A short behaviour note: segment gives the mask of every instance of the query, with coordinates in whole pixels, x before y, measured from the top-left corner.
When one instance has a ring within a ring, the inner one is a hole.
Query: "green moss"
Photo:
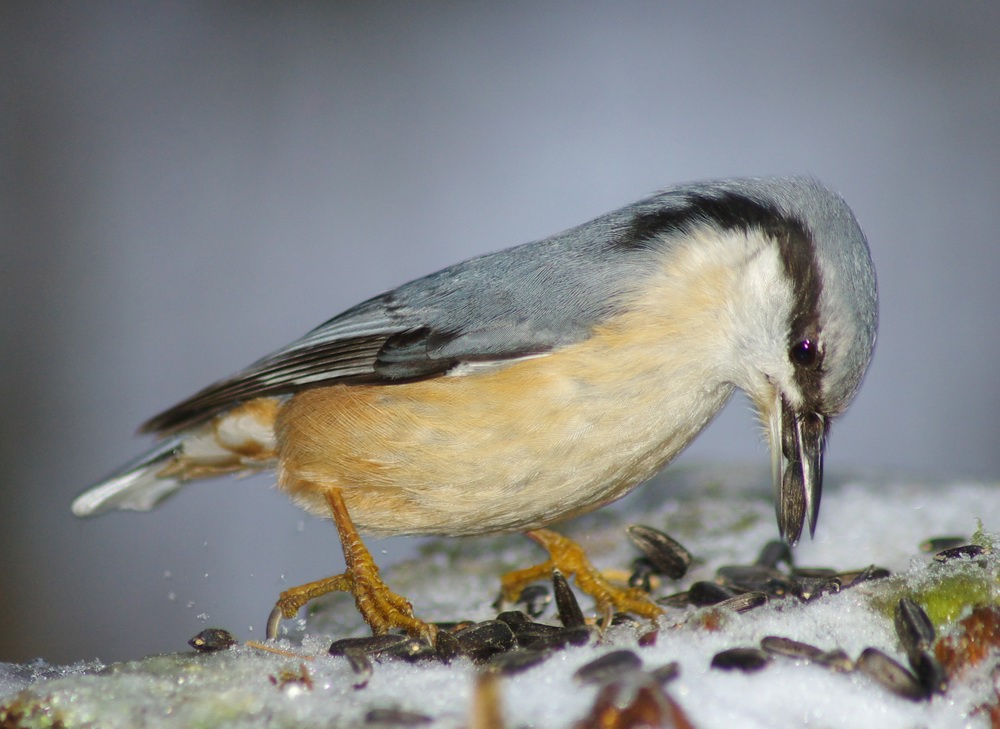
[[[913,595],[914,599],[923,606],[934,625],[938,630],[960,618],[963,612],[971,606],[989,603],[995,598],[995,582],[991,583],[984,575],[955,574],[947,576]]]

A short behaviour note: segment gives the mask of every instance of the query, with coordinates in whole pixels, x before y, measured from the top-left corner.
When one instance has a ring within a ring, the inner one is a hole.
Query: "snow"
[[[621,648],[633,649],[648,670],[677,660],[681,674],[664,688],[696,727],[943,727],[990,726],[982,706],[998,703],[990,669],[1000,661],[998,654],[953,680],[947,693],[919,703],[898,697],[859,672],[838,673],[806,660],[777,657],[752,674],[710,668],[712,656],[729,647],[759,647],[762,637],[776,634],[828,649],[840,648],[856,659],[863,649],[874,646],[907,666],[889,609],[901,595],[924,596],[944,579],[974,582],[992,604],[1000,602],[997,555],[938,564],[917,546],[930,536],[973,535],[981,525],[986,539],[1000,543],[1000,492],[996,484],[930,481],[869,475],[861,479],[828,480],[817,536],[795,549],[796,564],[848,570],[878,563],[895,575],[807,602],[788,597],[747,612],[667,608],[653,645],[638,646],[650,624],[612,626],[600,641],[556,652],[536,667],[498,679],[501,709],[507,727],[573,727],[588,716],[601,687],[574,679],[575,671],[600,655]],[[402,710],[431,719],[419,726],[469,727],[476,682],[482,671],[465,658],[450,663],[373,660],[374,670],[365,682],[344,659],[326,654],[331,639],[366,633],[347,595],[320,600],[306,620],[288,621],[279,648],[296,655],[280,655],[247,645],[214,654],[181,653],[110,665],[0,664],[0,700],[18,721],[3,726],[42,726],[56,717],[67,727],[91,724],[102,727],[220,725],[246,727],[403,726],[417,718],[369,714],[374,710]],[[579,540],[602,569],[627,571],[636,553],[623,534],[626,524],[642,523],[667,532],[694,553],[696,562],[683,581],[659,585],[655,597],[683,590],[693,581],[712,579],[720,564],[748,564],[776,532],[767,475],[755,470],[701,469],[669,472],[622,503],[576,521],[564,531]],[[493,618],[499,574],[540,560],[543,554],[525,538],[434,541],[419,559],[386,571],[389,584],[412,599],[419,615],[434,621]],[[540,620],[558,623],[552,605]],[[707,615],[718,621],[717,629],[705,629]],[[586,613],[592,608],[588,598],[580,597]]]

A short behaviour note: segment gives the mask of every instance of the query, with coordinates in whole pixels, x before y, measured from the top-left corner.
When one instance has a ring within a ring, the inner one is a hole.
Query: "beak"
[[[776,513],[780,536],[793,546],[799,541],[807,516],[811,537],[814,533],[819,511],[822,488],[823,464],[827,419],[819,413],[797,413],[779,392],[771,409],[769,420],[769,429],[772,463],[772,475],[776,504]]]

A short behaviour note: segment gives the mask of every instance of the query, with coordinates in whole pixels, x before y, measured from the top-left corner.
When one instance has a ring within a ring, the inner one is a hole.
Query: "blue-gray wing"
[[[608,256],[607,252],[630,234],[631,206],[550,238],[472,259],[411,282],[347,310],[297,340],[226,379],[213,384],[147,422],[141,430],[167,434],[201,422],[243,401],[257,397],[288,394],[305,388],[337,383],[403,382],[445,374],[460,363],[500,361],[537,354],[583,339],[594,326],[613,314],[622,294],[641,272],[641,247],[635,247],[635,255]]]
[[[697,225],[720,228],[768,226],[788,213],[771,204],[781,180],[745,180],[688,185],[667,190],[552,237],[465,261],[402,286],[349,309],[294,342],[228,378],[214,384],[148,421],[142,430],[167,434],[203,421],[243,401],[258,397],[289,394],[305,388],[338,383],[395,383],[442,375],[462,363],[500,361],[545,353],[585,338],[595,326],[613,316],[629,295],[655,267],[652,259]]]

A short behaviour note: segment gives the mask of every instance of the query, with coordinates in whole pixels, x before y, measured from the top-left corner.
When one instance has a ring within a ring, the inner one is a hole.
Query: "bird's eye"
[[[793,345],[790,349],[789,353],[792,360],[798,365],[804,367],[810,367],[816,364],[819,358],[819,350],[818,343],[811,339],[806,338]]]

